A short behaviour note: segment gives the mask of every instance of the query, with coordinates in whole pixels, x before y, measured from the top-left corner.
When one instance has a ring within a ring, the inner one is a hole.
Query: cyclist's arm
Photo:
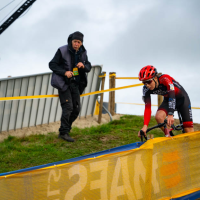
[[[147,127],[149,123],[151,118],[151,99],[149,94],[148,96],[144,96],[145,107],[144,114],[144,127],[146,125]]]
[[[143,96],[143,99],[145,103],[144,118],[144,125],[142,129],[141,129],[144,133],[146,137],[146,133],[147,129],[151,116],[151,102],[150,95],[147,95],[145,90],[143,90],[143,94],[146,96]],[[138,135],[138,137],[141,137],[141,134],[139,130]]]
[[[174,122],[173,114],[174,114],[176,102],[175,93],[175,89],[172,79],[169,75],[164,75],[166,76],[162,79],[161,77],[161,83],[167,87],[168,95],[168,113],[167,122],[168,126],[170,126],[171,128],[171,126]]]
[[[168,115],[173,115],[175,110],[176,101],[175,94],[175,88],[171,77],[167,75],[165,75],[160,79],[160,83],[161,83],[167,87],[168,95]]]
[[[143,100],[145,104],[144,117],[144,125],[148,126],[151,116],[151,96],[150,98],[151,91],[145,86],[143,86]]]

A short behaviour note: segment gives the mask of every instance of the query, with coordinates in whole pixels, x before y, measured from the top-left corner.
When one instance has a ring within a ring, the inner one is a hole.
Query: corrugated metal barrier
[[[58,98],[46,98],[44,99],[32,99],[26,100],[4,101],[0,101],[0,132],[4,131],[15,130],[20,128],[33,126],[50,123],[51,122],[59,121],[61,116],[61,109],[60,104]],[[0,97],[28,96],[39,95],[43,95],[58,94],[57,90],[50,85],[52,72],[48,72],[50,73],[45,73],[26,76],[19,77],[15,77],[0,79]],[[83,94],[99,90],[101,80],[99,76],[102,70],[102,67],[98,65],[92,67],[91,71],[88,74],[88,85],[85,90]],[[93,115],[97,95],[81,97],[81,106],[80,116]]]
[[[128,200],[154,200],[185,199],[190,200],[197,199],[200,195],[200,132],[194,132],[175,136],[171,138],[163,137],[151,139],[145,143],[139,142],[80,157],[41,166],[0,174],[0,188],[1,200],[13,199],[18,200],[48,199],[79,200],[98,200],[96,199],[109,200],[125,199]]]

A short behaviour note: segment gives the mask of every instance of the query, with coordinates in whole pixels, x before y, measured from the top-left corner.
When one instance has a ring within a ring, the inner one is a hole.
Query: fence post
[[[158,108],[160,106],[163,101],[163,96],[162,95],[158,95]]]
[[[98,122],[100,125],[101,121],[102,115],[103,99],[104,93],[101,93],[100,98],[100,104],[99,109]],[[106,72],[102,72],[102,76],[105,76],[103,77],[102,77],[101,90],[104,90],[104,86],[105,82]]]
[[[111,91],[113,92],[109,92],[109,101],[108,108],[112,116],[114,116],[115,112],[115,91]],[[114,88],[115,88],[115,82],[116,76],[116,72],[110,72],[109,75],[109,89]]]

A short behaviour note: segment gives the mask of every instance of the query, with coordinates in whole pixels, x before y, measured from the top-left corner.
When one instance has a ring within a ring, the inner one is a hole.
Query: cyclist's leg
[[[194,132],[194,128],[185,127],[185,129],[184,127],[185,133]]]
[[[163,123],[168,113],[168,102],[165,98],[164,100],[160,106],[159,107],[156,113],[155,118],[158,124],[161,123]],[[161,129],[164,133],[164,127],[161,127]]]
[[[178,101],[177,104],[177,110],[180,112],[183,122],[184,131],[187,133],[190,132],[194,132],[193,124],[192,113],[190,100],[187,94],[185,94],[184,97],[179,100],[177,100],[181,102],[181,105]]]

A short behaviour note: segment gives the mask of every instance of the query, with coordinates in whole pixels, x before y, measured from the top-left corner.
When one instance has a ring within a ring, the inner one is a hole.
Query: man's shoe
[[[65,134],[63,135],[59,134],[58,138],[60,138],[69,142],[74,142],[75,140],[68,135],[70,134]]]

